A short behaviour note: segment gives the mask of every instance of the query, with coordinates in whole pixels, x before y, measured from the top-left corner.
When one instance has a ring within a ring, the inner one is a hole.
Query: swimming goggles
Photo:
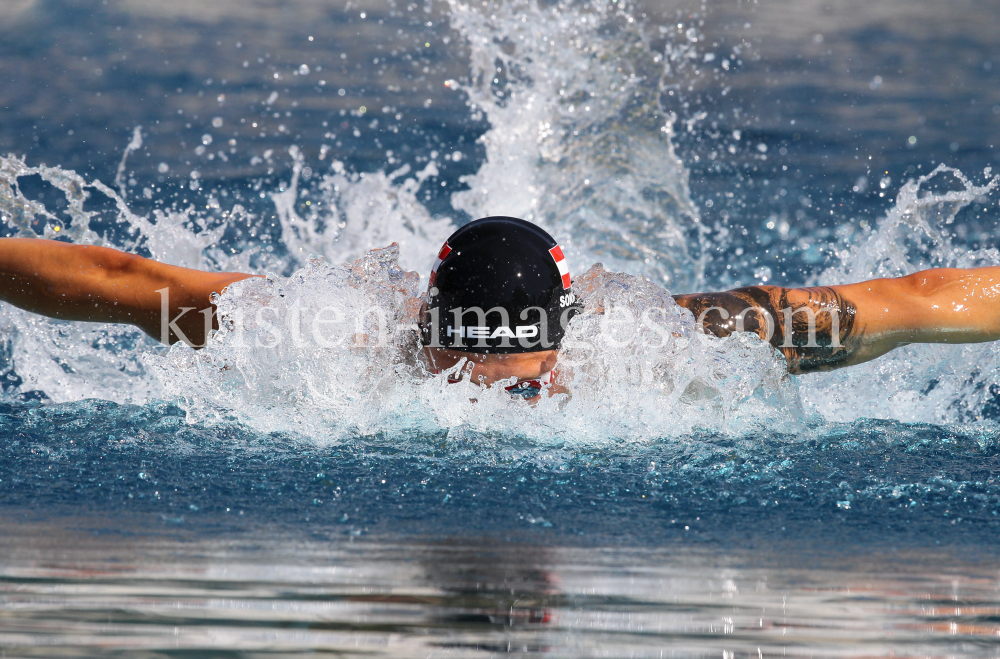
[[[553,377],[553,372],[549,371],[536,379],[520,381],[504,389],[514,396],[520,396],[526,399],[534,398],[540,394],[545,385],[551,384]]]
[[[551,385],[554,378],[554,371],[549,371],[534,379],[519,381],[512,385],[504,387],[512,396],[520,396],[527,400],[535,397],[539,395],[546,385]],[[449,376],[448,381],[454,383],[461,381],[460,377]],[[434,373],[439,373],[439,369],[434,369]]]

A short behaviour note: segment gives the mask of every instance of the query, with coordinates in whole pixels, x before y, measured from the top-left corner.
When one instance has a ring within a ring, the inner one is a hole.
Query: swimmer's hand
[[[57,319],[132,324],[158,340],[168,343],[183,341],[195,347],[204,347],[210,329],[219,329],[211,297],[213,293],[220,293],[231,283],[254,276],[242,273],[213,273],[168,265],[105,247],[78,245],[43,239],[0,238],[0,299],[25,310]]]

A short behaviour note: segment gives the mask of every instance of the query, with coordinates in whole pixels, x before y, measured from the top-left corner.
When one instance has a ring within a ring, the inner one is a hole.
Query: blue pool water
[[[668,294],[757,283],[840,283],[937,266],[1000,265],[993,170],[1000,119],[998,15],[991,3],[841,3],[402,2],[390,0],[177,4],[20,0],[7,7],[0,31],[0,207],[4,233],[110,245],[180,265],[268,273],[268,278],[234,286],[218,303],[229,322],[204,351],[162,346],[128,327],[53,322],[0,306],[0,656],[245,657],[326,654],[401,656],[995,656],[1000,636],[997,566],[1000,353],[994,345],[908,347],[867,365],[832,373],[789,378],[768,346],[747,337],[699,340]],[[560,359],[571,394],[530,405],[428,375],[412,365],[406,314],[442,241],[457,225],[490,212],[529,217],[557,235],[591,312],[574,322]],[[289,317],[307,318],[333,299],[348,320],[339,343],[300,342]],[[670,341],[653,349],[654,332],[630,340],[628,318],[662,308]],[[372,350],[350,343],[362,331],[381,340]],[[373,331],[373,305],[388,314]]]

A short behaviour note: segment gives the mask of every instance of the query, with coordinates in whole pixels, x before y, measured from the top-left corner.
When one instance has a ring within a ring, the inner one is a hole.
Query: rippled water
[[[938,266],[998,265],[993,157],[1000,118],[992,3],[915,4],[904,12],[891,3],[696,3],[414,2],[153,4],[132,0],[87,4],[24,0],[7,8],[1,35],[0,205],[5,233],[109,245],[190,267],[269,274],[234,286],[218,301],[226,322],[205,351],[164,347],[128,327],[51,322],[6,306],[0,308],[3,399],[0,408],[0,651],[12,656],[245,656],[294,654],[656,656],[993,656],[998,636],[995,534],[1000,497],[996,476],[999,354],[994,345],[908,347],[867,365],[827,374],[788,378],[778,357],[756,338],[701,339],[668,294],[753,283],[839,283]],[[561,355],[561,374],[572,393],[531,406],[425,373],[413,363],[412,317],[434,253],[455,226],[485,213],[519,214],[543,225],[560,240],[588,312],[573,322]],[[331,341],[300,334],[332,299],[347,320]],[[662,324],[629,334],[634,319],[652,311]],[[379,339],[374,348],[358,348],[358,333]]]
[[[337,545],[312,541],[250,543],[236,541],[160,542],[120,537],[113,547],[88,536],[43,526],[25,528],[25,537],[2,567],[1,590],[6,603],[2,639],[10,654],[18,656],[282,656],[334,653],[352,656],[488,656],[502,654],[568,656],[819,656],[987,656],[995,653],[997,586],[995,569],[941,555],[953,568],[929,575],[923,569],[930,555],[901,553],[839,558],[840,565],[821,569],[779,557],[771,551],[731,550],[722,565],[714,552],[620,549],[606,550],[527,545],[484,546],[453,539],[401,546],[389,543]],[[77,545],[71,550],[52,546],[68,539]]]

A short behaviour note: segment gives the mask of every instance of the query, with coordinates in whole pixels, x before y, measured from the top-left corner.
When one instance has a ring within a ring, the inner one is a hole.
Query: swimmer
[[[568,322],[581,310],[561,248],[544,230],[526,221],[507,217],[488,217],[470,223],[453,232],[437,256],[419,321],[425,364],[433,373],[451,369],[464,360],[461,375],[488,387],[499,382],[513,395],[533,399],[544,389],[559,391],[557,376],[558,349]],[[931,269],[897,278],[876,279],[852,284],[803,288],[757,285],[727,291],[674,295],[677,304],[690,310],[702,331],[722,338],[737,331],[754,332],[785,356],[789,373],[797,374],[834,369],[870,361],[898,347],[914,343],[970,343],[1000,340],[1000,266],[969,269]],[[166,343],[183,341],[197,348],[205,345],[211,328],[219,328],[211,297],[233,283],[256,275],[235,272],[215,273],[172,266],[108,248],[37,239],[0,238],[0,300],[28,311],[58,319],[129,324]]]

